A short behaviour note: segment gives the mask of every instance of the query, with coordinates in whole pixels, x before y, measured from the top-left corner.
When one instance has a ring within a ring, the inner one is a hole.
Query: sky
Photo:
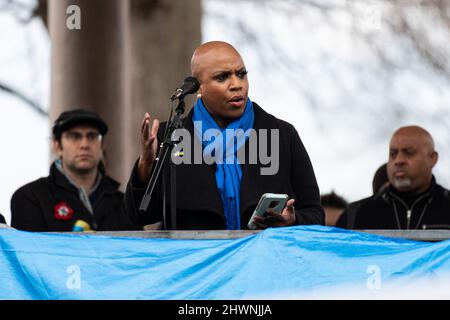
[[[303,6],[298,10],[292,10],[292,1],[287,1],[275,10],[273,5],[257,6],[251,1],[242,3],[238,6],[232,1],[210,1],[206,3],[203,25],[204,41],[222,39],[235,45],[241,53],[249,71],[250,97],[268,111],[295,126],[312,160],[321,193],[335,191],[351,202],[372,194],[372,177],[376,170],[388,157],[388,144],[392,133],[401,126],[413,124],[422,126],[428,130],[434,138],[440,157],[434,171],[438,181],[446,187],[450,186],[449,120],[450,92],[449,81],[438,75],[426,65],[403,38],[394,36],[384,27],[387,18],[383,1],[365,1],[366,5],[358,5],[359,2],[352,2],[353,15],[349,15],[348,6],[324,16],[314,7]],[[384,54],[396,64],[391,68],[383,66],[373,47],[354,32],[355,23],[360,32],[382,47]],[[415,22],[427,30],[428,21],[419,14]],[[324,3],[346,3],[345,1],[335,0]],[[434,34],[440,34],[436,28],[428,30]]]
[[[8,223],[10,222],[10,199],[14,191],[23,185],[40,177],[48,175],[50,154],[50,131],[47,117],[42,116],[20,100],[8,94],[0,93],[0,143],[1,155],[0,178],[0,211],[5,217]],[[0,39],[2,46],[0,53],[0,82],[5,83],[19,90],[34,100],[39,101],[43,108],[48,109],[49,93],[49,78],[50,46],[48,36],[40,20],[36,20],[25,26],[18,23],[16,19],[10,15],[0,13]]]
[[[351,202],[370,195],[373,172],[387,159],[389,137],[401,125],[416,124],[424,126],[434,136],[440,158],[435,170],[438,181],[445,187],[450,187],[450,151],[448,147],[449,135],[444,125],[435,125],[441,111],[450,105],[450,87],[448,82],[426,69],[417,57],[408,53],[408,46],[383,31],[383,8],[376,5],[356,8],[359,28],[382,43],[387,53],[408,65],[393,75],[382,69],[372,49],[352,33],[352,21],[347,12],[337,9],[324,24],[324,17],[311,7],[294,12],[281,4],[275,12],[271,6],[257,6],[258,1],[244,1],[206,0],[204,4],[203,41],[216,40],[228,41],[238,49],[246,64],[250,85],[249,97],[270,113],[293,124],[297,130],[311,158],[321,193],[335,191]],[[2,152],[0,171],[0,211],[10,223],[10,199],[14,191],[23,185],[48,174],[50,162],[50,121],[13,96],[0,92],[0,144]],[[0,38],[2,45],[0,52],[0,80],[20,90],[47,110],[49,103],[50,81],[50,41],[46,30],[38,19],[28,24],[21,24],[12,16],[3,12],[0,16]],[[408,105],[400,115],[392,105]]]

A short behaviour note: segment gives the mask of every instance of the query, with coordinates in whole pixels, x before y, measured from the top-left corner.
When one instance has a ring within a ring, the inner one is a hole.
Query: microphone
[[[77,220],[74,225],[72,230],[73,232],[77,232],[92,231],[89,224],[86,222],[82,220]]]
[[[174,93],[171,98],[171,102],[177,99],[182,99],[187,95],[197,92],[200,86],[200,84],[197,79],[191,76],[184,78],[184,80],[183,85],[179,88],[176,89],[175,93]]]

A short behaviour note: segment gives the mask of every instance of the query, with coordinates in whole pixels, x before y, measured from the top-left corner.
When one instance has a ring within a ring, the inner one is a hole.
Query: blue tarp
[[[362,289],[375,285],[399,279],[415,279],[431,274],[435,277],[450,274],[450,241],[431,243],[388,238],[380,236],[321,226],[298,226],[286,228],[273,228],[248,237],[230,240],[191,240],[124,238],[105,236],[38,233],[31,233],[8,229],[0,229],[0,299],[272,299],[293,297],[316,290],[348,285]],[[374,276],[380,277],[372,282]]]

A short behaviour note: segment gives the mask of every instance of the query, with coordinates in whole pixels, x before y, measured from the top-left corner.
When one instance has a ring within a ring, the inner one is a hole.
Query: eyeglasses
[[[74,131],[68,131],[63,134],[66,139],[72,142],[76,142],[77,143],[82,141],[85,136],[89,143],[96,142],[103,140],[102,139],[102,135],[98,132],[88,132],[87,134],[83,135],[82,133]]]

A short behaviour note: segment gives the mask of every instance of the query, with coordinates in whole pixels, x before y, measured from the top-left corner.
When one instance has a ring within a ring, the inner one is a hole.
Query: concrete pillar
[[[121,182],[123,187],[128,178],[131,169],[130,164],[126,161],[127,147],[125,134],[129,131],[125,119],[125,114],[127,107],[129,82],[127,69],[129,12],[129,1],[121,0],[49,0],[49,29],[52,47],[50,120],[52,123],[62,111],[77,108],[91,109],[101,115],[109,125],[109,131],[105,140],[107,156],[107,162],[110,175]],[[67,26],[67,19],[73,18],[73,11],[67,13],[68,8],[73,5],[79,6],[80,11],[81,29],[70,30]]]
[[[128,179],[133,164],[139,154],[139,129],[143,115],[146,111],[164,121],[168,116],[170,109],[169,99],[174,90],[190,72],[190,59],[193,51],[201,42],[201,0],[49,0],[49,28],[52,45],[51,99],[50,118],[52,122],[62,111],[79,107],[91,109],[97,112],[107,121],[110,128],[106,141],[106,150],[108,155],[110,174],[124,185]],[[70,16],[67,12],[67,8],[72,5],[77,5],[81,12],[81,30],[69,30],[65,24]],[[187,106],[191,106],[195,99],[186,99]]]
[[[130,24],[131,58],[130,66],[132,87],[130,109],[127,113],[130,126],[129,136],[133,139],[129,144],[134,148],[131,152],[134,161],[139,153],[138,135],[141,122],[145,112],[149,112],[153,117],[157,117],[161,121],[166,121],[170,111],[170,97],[175,89],[182,84],[183,79],[190,74],[190,61],[192,53],[201,42],[201,19],[202,15],[201,0],[160,0],[156,1],[140,0],[131,0]],[[191,107],[194,99],[186,98],[186,106]]]

